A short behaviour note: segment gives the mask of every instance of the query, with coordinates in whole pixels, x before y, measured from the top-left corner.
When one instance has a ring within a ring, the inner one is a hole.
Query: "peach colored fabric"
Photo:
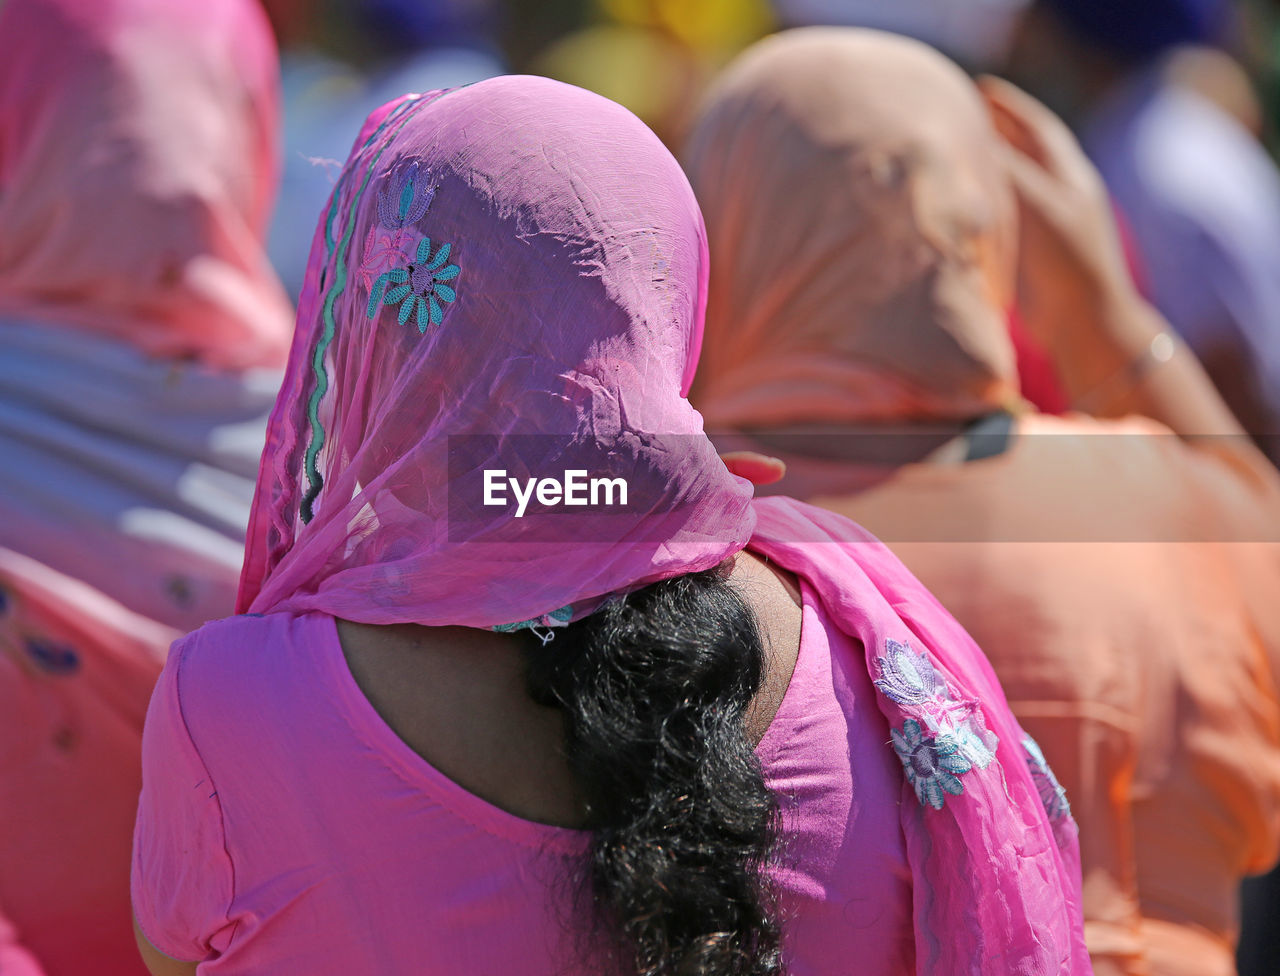
[[[1160,976],[1227,976],[1234,973],[1238,880],[1275,862],[1280,836],[1280,710],[1276,677],[1280,667],[1280,496],[1272,478],[1254,482],[1208,452],[1195,451],[1153,421],[1108,422],[1034,415],[1021,419],[1013,447],[1002,456],[963,464],[913,464],[891,471],[788,455],[789,473],[778,488],[855,519],[880,536],[973,635],[993,663],[1021,725],[1037,739],[1065,788],[1081,830],[1086,934],[1097,972]]]
[[[712,255],[704,354],[692,394],[710,425],[747,426],[820,419],[831,422],[968,416],[1018,399],[1015,359],[997,292],[1008,287],[1015,235],[1012,197],[992,151],[993,132],[978,96],[959,68],[917,42],[869,31],[811,27],[777,35],[756,45],[731,66],[713,89],[685,153],[685,164],[705,215]]]
[[[920,158],[953,158],[958,180],[973,137],[956,133],[974,91],[964,77],[917,47],[865,32],[821,31],[768,40],[730,71],[694,140],[713,257],[711,304],[703,355],[713,382],[694,390],[694,402],[707,417],[756,433],[718,439],[721,449],[759,448],[788,462],[787,477],[759,493],[786,493],[852,517],[883,539],[974,636],[996,668],[1018,719],[1040,745],[1068,793],[1081,830],[1087,938],[1098,973],[1134,976],[1226,976],[1233,971],[1237,882],[1275,860],[1280,829],[1280,610],[1280,487],[1272,470],[1246,468],[1210,443],[1190,445],[1150,420],[1111,422],[1029,415],[1019,419],[1010,451],[986,460],[950,463],[945,450],[924,463],[876,467],[854,460],[869,445],[840,425],[859,419],[919,420],[923,413],[915,399],[884,395],[901,387],[898,361],[866,351],[894,343],[933,396],[969,418],[988,412],[997,399],[971,396],[973,371],[956,370],[956,334],[976,348],[997,347],[1006,335],[994,301],[982,307],[976,285],[958,323],[929,304],[904,305],[899,318],[868,320],[859,313],[867,294],[900,277],[901,254],[931,249],[928,227],[912,220],[914,197],[882,191],[875,211],[890,233],[883,249],[846,232],[848,177],[826,161],[844,158],[846,123],[822,116],[784,139],[779,115],[861,113],[857,153],[877,159],[881,131],[891,147],[917,111],[951,118]],[[752,256],[774,246],[774,219],[786,228],[792,206],[807,207],[813,234],[845,247],[844,255],[814,253],[783,237],[774,273]],[[775,300],[780,281],[807,283],[813,295],[790,306]],[[807,170],[796,161],[801,132],[817,133]],[[819,425],[818,441],[793,436],[786,421]],[[796,91],[810,91],[809,107],[789,108]],[[763,136],[748,149],[742,138],[758,123]],[[868,398],[888,411],[851,410]],[[805,200],[829,201],[827,220]],[[868,321],[886,335],[863,339]]]
[[[278,176],[278,65],[271,31],[260,8],[247,0],[92,0],[6,0],[0,7],[0,322],[39,320],[124,340],[157,357],[191,357],[217,367],[281,366],[291,335],[291,311],[270,265],[262,245]]]
[[[37,960],[44,976],[141,976],[145,973],[132,937],[128,883],[131,829],[141,783],[140,742],[147,701],[175,631],[134,614],[89,587],[8,550],[0,549],[0,852],[0,945],[7,916],[19,946]],[[22,976],[27,972],[0,947],[0,972]]]

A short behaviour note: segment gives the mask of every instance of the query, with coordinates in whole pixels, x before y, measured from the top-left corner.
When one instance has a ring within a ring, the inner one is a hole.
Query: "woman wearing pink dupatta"
[[[168,645],[178,634],[231,611],[266,416],[275,394],[290,335],[289,308],[265,258],[263,238],[276,178],[277,100],[274,44],[264,15],[253,0],[6,0],[0,3],[0,672],[0,917],[0,972],[52,976],[133,976],[144,971],[130,932],[127,867],[139,788],[142,719]]]
[[[678,165],[642,123],[609,100],[543,78],[506,77],[393,102],[367,121],[316,231],[294,344],[260,472],[238,616],[211,624],[175,644],[148,714],[133,870],[134,913],[154,972],[795,974],[1085,974],[1075,829],[1049,770],[1018,727],[980,650],[890,553],[850,522],[787,499],[752,500],[752,486],[724,468],[686,397],[699,355],[708,263],[702,217]]]

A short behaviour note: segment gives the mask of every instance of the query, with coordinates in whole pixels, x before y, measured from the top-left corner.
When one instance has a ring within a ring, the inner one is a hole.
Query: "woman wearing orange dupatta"
[[[979,92],[958,68],[922,45],[872,32],[814,29],[780,34],[744,54],[717,85],[692,136],[686,164],[707,219],[713,265],[703,361],[692,396],[722,446],[762,449],[788,462],[781,490],[853,517],[884,539],[975,637],[993,662],[1019,719],[1040,744],[1065,787],[1081,829],[1087,937],[1097,973],[1220,976],[1232,973],[1238,880],[1275,860],[1280,832],[1280,618],[1273,599],[1280,573],[1280,482],[1231,417],[1198,367],[1128,283],[1104,194],[1065,127],[1022,93],[992,80]],[[1102,417],[1037,415],[1019,399],[1004,309],[1013,297],[1017,265],[1026,326],[1052,353],[1074,402]]]

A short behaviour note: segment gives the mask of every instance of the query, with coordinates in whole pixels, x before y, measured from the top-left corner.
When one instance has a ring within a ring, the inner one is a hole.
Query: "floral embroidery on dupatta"
[[[348,254],[360,201],[368,185],[373,169],[388,144],[385,140],[373,153],[372,161],[346,204],[345,220],[339,220],[339,211],[353,173],[351,168],[345,168],[332,195],[323,226],[324,262],[319,270],[320,304],[320,329],[310,358],[314,385],[307,399],[306,414],[310,436],[303,456],[303,469],[307,484],[298,505],[299,518],[305,525],[313,519],[315,502],[323,488],[324,480],[317,463],[325,442],[326,433],[319,417],[319,407],[329,388],[330,383],[326,361],[327,352],[337,332],[336,302],[348,284]],[[369,150],[390,131],[392,137],[412,117],[413,113],[439,96],[409,96],[391,111],[364,143],[360,152]]]
[[[437,190],[426,173],[420,176],[420,164],[415,160],[389,177],[377,195],[377,223],[370,228],[365,241],[364,256],[359,273],[364,288],[372,288],[375,280],[389,270],[412,263],[412,255],[420,235],[413,226],[426,215]]]
[[[508,633],[523,629],[532,629],[538,627],[547,627],[564,626],[571,620],[573,613],[573,605],[568,605],[528,620],[494,626],[490,629],[496,632]]]
[[[361,281],[370,291],[366,317],[374,319],[383,305],[400,305],[398,320],[402,326],[413,318],[420,333],[425,333],[429,326],[442,324],[445,306],[456,299],[456,285],[451,284],[460,274],[459,265],[447,263],[453,246],[450,242],[441,243],[433,256],[431,239],[416,230],[415,225],[427,214],[437,188],[415,160],[389,178],[377,195],[378,223],[369,231],[365,244],[365,256],[360,268]]]
[[[957,796],[964,792],[961,776],[975,768],[985,768],[993,760],[998,738],[986,727],[980,704],[959,698],[925,654],[915,651],[909,643],[888,639],[885,643],[885,654],[875,659],[881,673],[873,682],[881,693],[909,713],[901,729],[891,729],[892,744],[904,768],[905,777],[922,805],[941,810],[948,795]]]
[[[370,319],[376,315],[380,304],[400,304],[399,323],[403,326],[416,312],[416,323],[420,333],[425,333],[429,324],[440,325],[443,319],[443,310],[440,303],[452,303],[456,297],[455,288],[447,283],[457,278],[460,272],[459,265],[446,263],[453,245],[446,242],[431,257],[431,239],[424,237],[419,241],[413,262],[404,268],[394,268],[380,275],[372,286],[367,313]]]
[[[1058,821],[1071,816],[1070,806],[1065,790],[1061,785],[1047,762],[1039,745],[1031,736],[1024,733],[1022,744],[1027,754],[1027,763],[1046,813],[1051,821]]]

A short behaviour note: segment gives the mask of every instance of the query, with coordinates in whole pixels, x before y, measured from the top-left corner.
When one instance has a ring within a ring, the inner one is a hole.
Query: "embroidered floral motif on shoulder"
[[[1044,808],[1051,821],[1057,821],[1071,816],[1070,806],[1066,793],[1048,764],[1038,743],[1029,735],[1023,735],[1022,744],[1027,754],[1027,762]]]
[[[975,768],[986,768],[994,758],[998,737],[988,729],[979,702],[959,698],[926,655],[914,650],[909,643],[888,639],[885,643],[885,653],[875,659],[881,674],[873,682],[885,697],[899,705],[908,714],[901,731],[891,730],[894,748],[903,764],[907,779],[922,804],[941,810],[947,794],[960,796],[964,790],[959,776]]]
[[[957,776],[972,769],[972,764],[961,754],[959,742],[947,735],[932,737],[925,734],[916,720],[907,718],[901,732],[891,728],[893,746],[903,764],[906,778],[913,787],[922,805],[926,804],[936,809],[943,809],[945,794],[962,795],[965,789]]]

